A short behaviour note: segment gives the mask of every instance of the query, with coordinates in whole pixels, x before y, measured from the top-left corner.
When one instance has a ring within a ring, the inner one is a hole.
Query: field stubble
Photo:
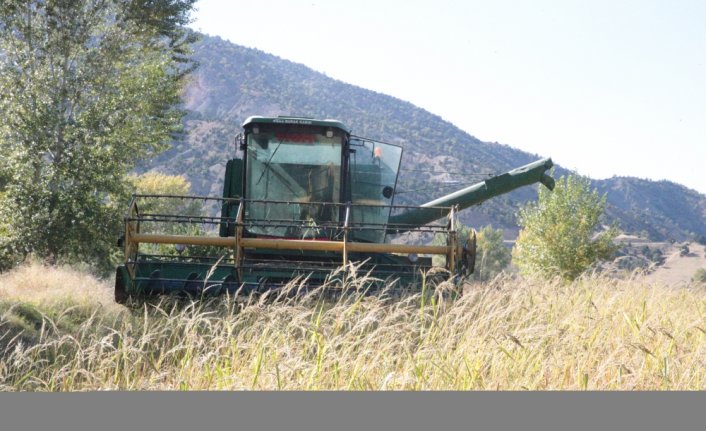
[[[503,390],[614,389],[637,390],[667,389],[706,390],[706,288],[697,286],[673,288],[631,280],[615,280],[592,277],[570,283],[499,278],[488,284],[466,286],[463,296],[454,295],[446,284],[425,287],[423,292],[393,296],[383,293],[363,294],[370,281],[366,276],[351,276],[338,299],[325,298],[317,291],[304,295],[196,302],[160,301],[129,310],[112,302],[110,284],[69,268],[49,268],[32,263],[0,276],[0,390],[67,391],[100,390],[224,390],[239,389],[322,390]],[[297,289],[296,281],[288,288]]]

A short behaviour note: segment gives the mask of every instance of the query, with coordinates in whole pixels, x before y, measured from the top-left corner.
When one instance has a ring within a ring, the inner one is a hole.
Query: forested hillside
[[[706,220],[706,197],[695,191],[670,181],[651,181],[639,178],[623,177],[616,177],[604,180],[594,180],[593,184],[603,193],[607,194],[609,205],[606,212],[611,219],[618,220],[622,229],[628,232],[638,234],[643,237],[666,240],[670,239],[681,240],[704,235]]]
[[[158,169],[168,173],[180,173],[188,176],[195,193],[217,195],[221,193],[222,177],[226,160],[235,154],[234,139],[244,119],[251,115],[287,115],[337,119],[352,127],[354,134],[402,145],[404,153],[396,203],[420,203],[480,180],[491,173],[500,173],[550,154],[534,155],[501,144],[481,141],[438,116],[404,101],[335,80],[308,68],[260,51],[236,45],[216,37],[205,37],[195,47],[195,59],[201,64],[184,93],[185,106],[190,112],[186,120],[188,135],[183,141],[175,142],[172,148],[155,159],[145,162],[143,169]],[[615,178],[595,182],[601,191],[608,193],[609,209],[607,214],[629,232],[646,232],[655,239],[686,239],[693,234],[706,235],[706,197],[677,184],[625,178]],[[526,187],[465,211],[461,220],[476,227],[490,223],[507,230],[510,235],[516,230],[515,215],[517,207],[527,200],[536,197],[536,187]],[[565,174],[566,170],[557,167],[556,175]]]

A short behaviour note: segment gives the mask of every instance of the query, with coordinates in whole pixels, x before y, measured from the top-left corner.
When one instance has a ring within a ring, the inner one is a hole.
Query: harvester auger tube
[[[447,207],[457,206],[458,210],[462,210],[474,205],[479,204],[493,197],[504,194],[523,186],[540,182],[550,190],[554,190],[555,182],[546,172],[554,166],[551,158],[545,158],[534,162],[470,186],[421,205],[416,209],[411,209],[403,213],[391,216],[387,228],[387,234],[404,233],[415,227],[429,223],[447,216],[449,211],[439,207]]]

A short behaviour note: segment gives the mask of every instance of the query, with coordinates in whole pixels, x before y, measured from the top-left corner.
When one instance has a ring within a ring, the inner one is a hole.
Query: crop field
[[[350,277],[342,294],[322,296],[319,292],[237,300],[229,298],[200,302],[161,300],[129,309],[113,303],[110,283],[74,269],[29,264],[0,275],[0,391],[173,390],[562,390],[706,390],[706,287],[693,285],[677,288],[648,284],[640,279],[618,280],[589,277],[570,283],[503,278],[481,285],[466,285],[460,295],[447,284],[425,285],[422,292],[364,294],[371,281],[363,275]],[[288,287],[291,294],[299,287],[295,281]]]

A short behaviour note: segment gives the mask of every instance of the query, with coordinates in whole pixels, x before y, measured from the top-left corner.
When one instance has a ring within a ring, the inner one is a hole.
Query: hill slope
[[[257,50],[239,46],[215,37],[204,37],[195,48],[195,57],[201,64],[184,94],[185,106],[190,112],[185,122],[190,135],[183,141],[175,142],[172,149],[145,163],[144,168],[188,175],[196,194],[220,195],[225,160],[234,155],[233,137],[239,132],[242,121],[250,115],[289,115],[338,119],[349,125],[357,135],[402,145],[404,153],[396,203],[421,203],[452,191],[461,185],[443,185],[440,180],[458,180],[467,185],[481,180],[484,174],[501,172],[523,165],[540,157],[505,145],[481,141],[438,116],[396,98],[337,81],[306,67]],[[706,197],[674,183],[645,181],[632,178],[617,178],[595,182],[608,196],[610,208],[608,214],[630,232],[646,231],[656,239],[674,238],[683,239],[693,233],[706,235]],[[465,211],[461,220],[476,227],[489,223],[509,230],[510,235],[516,230],[515,215],[518,205],[536,197],[536,188],[526,187]],[[568,172],[558,166],[556,175]]]
[[[703,235],[706,223],[706,196],[671,181],[656,181],[627,177],[615,177],[607,180],[594,180],[593,183],[601,193],[606,193],[609,204],[607,214],[611,219],[619,221],[622,229],[628,232],[636,233],[643,237],[661,240],[673,239],[679,241],[689,239],[695,235]]]

